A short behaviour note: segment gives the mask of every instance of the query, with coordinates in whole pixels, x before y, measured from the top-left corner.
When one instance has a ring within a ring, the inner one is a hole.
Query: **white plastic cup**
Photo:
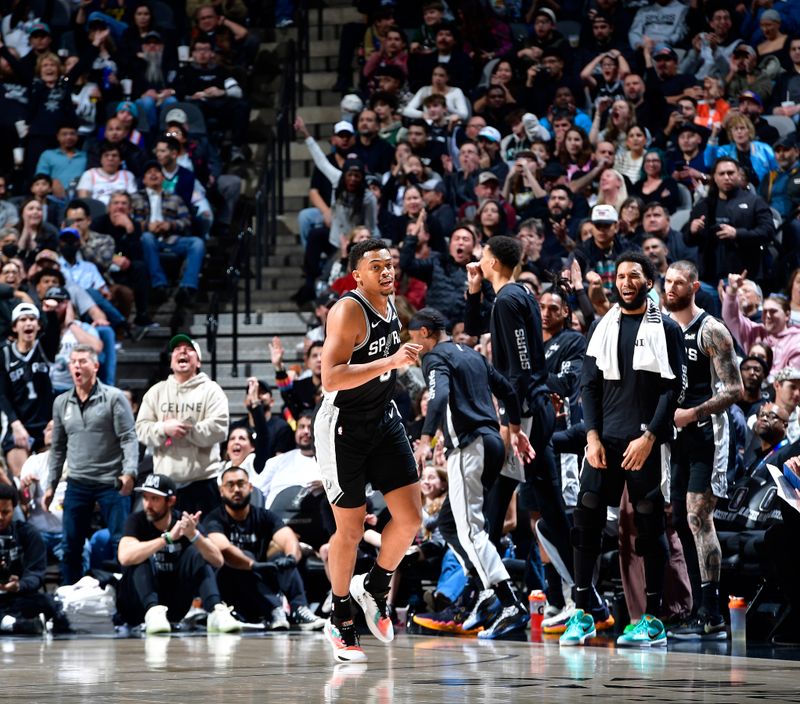
[[[178,57],[180,62],[184,63],[189,61],[190,55],[190,47],[187,45],[179,45],[178,48]]]
[[[25,151],[23,147],[15,147],[13,150],[13,155],[14,165],[18,167],[22,166],[24,161],[24,153]]]
[[[28,128],[27,124],[25,120],[19,120],[14,123],[18,135],[20,139],[24,139],[28,132]]]
[[[788,101],[783,101],[781,104],[782,107],[793,107],[795,106],[795,102],[791,100],[786,100]]]
[[[120,81],[122,87],[123,93],[126,97],[130,97],[132,90],[132,79],[126,78]]]

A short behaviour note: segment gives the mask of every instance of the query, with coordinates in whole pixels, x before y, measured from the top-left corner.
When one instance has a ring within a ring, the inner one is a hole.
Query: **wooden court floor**
[[[1,700],[28,703],[128,702],[138,704],[174,702],[228,704],[252,703],[333,702],[380,704],[423,704],[533,702],[592,702],[614,704],[625,702],[735,703],[800,701],[800,662],[780,659],[780,651],[765,652],[759,657],[730,656],[728,642],[716,643],[710,652],[617,650],[610,641],[581,648],[559,648],[558,643],[498,642],[400,635],[387,647],[366,636],[363,643],[370,659],[366,666],[334,665],[327,643],[320,634],[287,633],[259,635],[191,635],[142,638],[80,637],[65,639],[0,639],[2,670]]]

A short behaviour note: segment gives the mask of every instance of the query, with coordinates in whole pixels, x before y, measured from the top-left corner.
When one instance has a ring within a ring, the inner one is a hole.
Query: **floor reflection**
[[[666,652],[616,648],[612,639],[596,639],[590,647],[560,648],[557,641],[511,643],[402,635],[387,647],[366,636],[363,643],[370,659],[367,664],[334,664],[327,643],[321,635],[286,633],[281,634],[210,635],[184,634],[143,638],[0,639],[0,659],[5,673],[15,673],[4,678],[3,696],[22,702],[73,702],[77,701],[160,702],[166,697],[193,704],[235,704],[276,700],[287,702],[364,702],[368,704],[499,704],[503,702],[598,702],[658,701],[693,702],[797,701],[800,684],[800,662],[770,659],[770,649],[748,645],[746,657],[725,642],[686,644]]]

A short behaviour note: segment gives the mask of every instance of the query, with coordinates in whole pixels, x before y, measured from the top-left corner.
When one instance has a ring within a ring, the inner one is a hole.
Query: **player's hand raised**
[[[483,273],[478,262],[468,263],[466,268],[467,274],[468,289],[469,293],[479,293],[481,290],[481,285],[483,278]]]

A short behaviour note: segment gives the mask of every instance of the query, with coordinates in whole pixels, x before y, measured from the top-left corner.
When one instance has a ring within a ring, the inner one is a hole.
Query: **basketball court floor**
[[[413,636],[402,633],[387,647],[367,636],[362,640],[370,660],[366,665],[335,665],[322,634],[273,633],[262,635],[187,635],[141,638],[90,637],[0,639],[3,680],[0,699],[19,703],[128,702],[138,704],[174,702],[201,704],[336,702],[376,704],[473,704],[592,702],[616,704],[627,702],[735,703],[800,701],[800,650],[749,647],[743,654],[731,654],[729,641],[700,646],[682,645],[667,652],[616,649],[612,640],[595,639],[593,646],[560,649],[558,642],[480,642],[474,639]]]

